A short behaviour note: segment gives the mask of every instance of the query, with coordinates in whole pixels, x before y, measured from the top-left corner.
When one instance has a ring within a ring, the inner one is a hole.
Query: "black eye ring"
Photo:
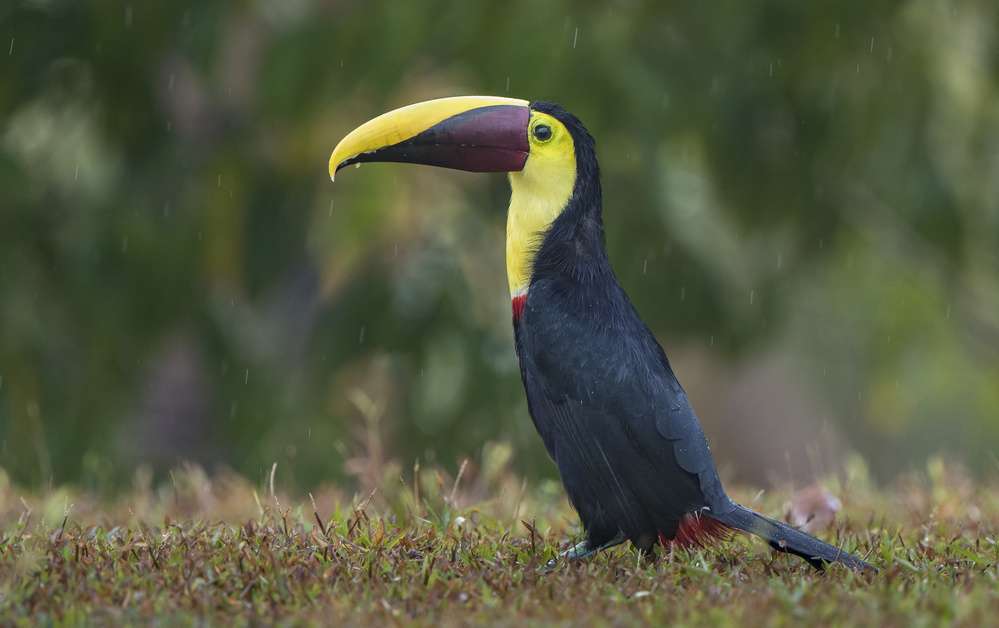
[[[534,135],[537,140],[543,142],[547,141],[552,138],[553,133],[551,127],[545,124],[539,124],[534,127]]]

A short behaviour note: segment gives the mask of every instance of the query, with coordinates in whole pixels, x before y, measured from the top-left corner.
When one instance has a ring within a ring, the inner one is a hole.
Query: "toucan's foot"
[[[588,539],[578,543],[571,548],[559,554],[558,559],[578,560],[590,558],[600,551],[612,548],[625,542],[627,538],[623,532],[619,532],[617,535],[607,542],[598,546],[592,546]],[[548,564],[548,568],[554,568],[557,563],[556,559],[551,559]]]

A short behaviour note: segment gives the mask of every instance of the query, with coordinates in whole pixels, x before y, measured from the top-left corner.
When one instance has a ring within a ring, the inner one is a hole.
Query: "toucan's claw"
[[[582,560],[590,558],[599,552],[605,550],[615,547],[625,542],[627,539],[623,532],[619,532],[616,536],[609,541],[599,546],[593,547],[587,539],[578,543],[571,548],[559,554],[557,559],[578,560]],[[554,568],[557,564],[557,560],[553,558],[548,563],[548,568]]]

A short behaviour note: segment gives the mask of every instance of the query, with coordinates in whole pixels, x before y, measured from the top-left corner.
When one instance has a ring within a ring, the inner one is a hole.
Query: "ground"
[[[149,623],[178,624],[270,622],[339,625],[632,625],[982,625],[999,615],[996,536],[999,525],[999,487],[995,479],[973,478],[961,465],[933,459],[924,470],[879,487],[869,480],[861,462],[853,461],[841,478],[825,479],[825,487],[843,503],[835,518],[813,533],[864,557],[881,571],[863,576],[837,566],[819,573],[797,558],[776,554],[759,541],[741,537],[701,550],[674,550],[649,559],[624,546],[587,561],[547,563],[579,536],[576,520],[556,483],[544,482],[533,488],[507,470],[463,468],[454,480],[435,470],[387,468],[373,491],[350,496],[331,486],[295,498],[273,487],[277,468],[258,486],[224,469],[209,475],[194,465],[176,469],[160,483],[140,469],[133,490],[108,501],[71,487],[21,491],[0,471],[0,625]],[[795,491],[733,489],[732,496],[772,516],[782,517]]]

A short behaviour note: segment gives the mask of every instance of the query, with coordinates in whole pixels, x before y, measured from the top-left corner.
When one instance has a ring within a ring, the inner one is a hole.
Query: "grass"
[[[155,487],[148,472],[137,472],[134,490],[107,504],[66,486],[35,494],[19,490],[0,471],[0,623],[6,625],[159,623],[169,625],[270,622],[343,625],[426,625],[487,624],[500,626],[665,624],[670,625],[977,625],[991,623],[999,613],[996,534],[999,527],[999,488],[995,480],[973,481],[960,465],[932,460],[924,473],[901,477],[888,487],[874,488],[859,462],[852,462],[845,481],[830,479],[825,483],[844,503],[834,523],[815,533],[877,564],[879,575],[858,575],[840,567],[817,573],[801,560],[776,554],[760,542],[741,538],[704,550],[667,552],[651,561],[624,547],[585,562],[544,565],[580,533],[558,485],[546,482],[533,489],[492,459],[507,460],[509,452],[495,447],[480,467],[462,467],[456,479],[419,467],[403,474],[397,465],[384,465],[377,489],[355,496],[329,486],[295,498],[273,489],[275,473],[260,487],[226,471],[208,477],[199,467],[185,466]],[[791,491],[781,495],[736,489],[733,497],[778,517]]]

